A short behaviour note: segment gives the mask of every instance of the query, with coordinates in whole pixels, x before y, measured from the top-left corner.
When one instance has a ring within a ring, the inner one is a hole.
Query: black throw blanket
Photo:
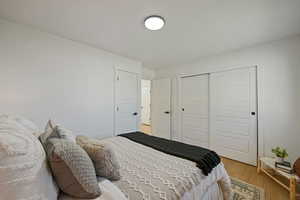
[[[132,133],[118,135],[127,138],[133,141],[152,148],[165,153],[182,158],[192,161],[196,163],[198,168],[202,170],[203,174],[207,176],[212,170],[215,167],[220,163],[220,158],[215,152],[201,147],[190,145],[175,141],[173,141],[157,137],[148,135],[141,132],[134,132]]]

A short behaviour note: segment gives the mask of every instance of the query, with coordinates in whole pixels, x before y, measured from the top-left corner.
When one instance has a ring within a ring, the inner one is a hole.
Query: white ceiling
[[[0,0],[0,17],[21,23],[32,25],[40,29],[95,46],[108,51],[142,61],[146,67],[154,68],[178,65],[186,62],[190,62],[200,57],[206,56],[265,42],[300,33],[300,0],[184,0],[75,0]],[[142,23],[145,17],[154,14],[162,15],[166,20],[166,25],[162,30],[153,32],[145,29]]]

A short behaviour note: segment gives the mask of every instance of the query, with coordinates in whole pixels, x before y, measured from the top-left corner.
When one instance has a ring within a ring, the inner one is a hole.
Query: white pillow
[[[19,118],[12,117],[1,115],[0,118],[0,200],[44,200],[56,200],[58,195],[58,190],[51,174],[48,168],[44,149],[38,139],[30,132],[35,129],[33,126],[26,122],[24,126],[24,121]]]
[[[106,179],[101,177],[102,178],[98,178],[98,183],[101,190],[101,196],[92,200],[127,200],[126,196],[122,192],[119,188],[110,181]],[[74,198],[64,194],[61,194],[59,198],[59,200],[88,200],[86,199],[82,199]]]
[[[8,120],[13,121],[17,123],[17,127],[18,126],[24,127],[26,132],[31,132],[29,133],[33,134],[38,137],[40,135],[40,131],[38,127],[31,121],[20,116],[15,115],[11,115],[1,114],[0,116],[0,120]]]

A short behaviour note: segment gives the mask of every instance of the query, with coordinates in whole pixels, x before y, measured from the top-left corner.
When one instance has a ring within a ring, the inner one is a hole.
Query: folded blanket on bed
[[[192,161],[196,163],[198,168],[201,169],[204,175],[208,175],[212,170],[215,167],[220,163],[220,158],[215,152],[201,147],[190,145],[175,141],[173,141],[157,137],[148,135],[141,132],[132,132],[134,133],[129,133],[118,135],[127,138],[133,141],[144,145],[165,153],[182,158]]]

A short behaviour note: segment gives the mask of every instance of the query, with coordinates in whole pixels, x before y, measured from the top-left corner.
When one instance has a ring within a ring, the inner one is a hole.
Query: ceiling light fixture
[[[165,25],[165,21],[163,17],[156,15],[152,15],[147,17],[146,17],[144,21],[144,24],[147,29],[152,30],[159,30]]]

